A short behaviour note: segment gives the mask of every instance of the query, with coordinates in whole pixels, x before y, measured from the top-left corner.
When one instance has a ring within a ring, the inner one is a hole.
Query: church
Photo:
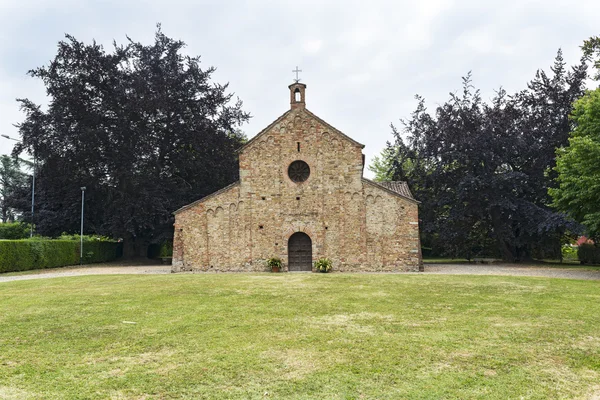
[[[239,151],[239,180],[224,188],[175,211],[172,271],[266,271],[266,258],[279,257],[283,262],[283,271],[313,271],[313,261],[326,257],[332,261],[334,272],[368,272],[419,271],[422,267],[418,219],[418,205],[405,182],[374,182],[363,177],[365,158],[362,152],[364,146],[321,119],[306,108],[306,85],[297,81],[289,86],[290,109],[245,144]]]

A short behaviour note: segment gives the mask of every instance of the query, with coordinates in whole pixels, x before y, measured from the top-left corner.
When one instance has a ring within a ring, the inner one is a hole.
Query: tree
[[[241,100],[233,102],[227,86],[210,81],[215,67],[201,69],[199,57],[183,56],[184,42],[168,38],[158,26],[153,45],[144,45],[129,38],[126,45],[114,45],[111,53],[95,42],[87,45],[67,34],[65,41],[59,42],[57,54],[49,65],[29,71],[30,75],[44,82],[49,99],[47,111],[27,99],[19,99],[26,118],[19,126],[23,144],[15,149],[17,153],[23,150],[35,153],[39,163],[36,223],[37,231],[45,235],[57,235],[64,231],[78,232],[80,220],[80,187],[86,186],[85,227],[87,232],[124,238],[126,254],[145,255],[148,244],[161,242],[172,237],[173,211],[236,180],[237,176],[236,150],[245,140],[238,128],[251,117],[242,108]]]
[[[584,45],[582,47],[583,53],[587,60],[592,60],[593,64],[597,71],[594,77],[595,80],[600,80],[600,36],[594,36],[596,37],[591,37],[587,40],[584,41]],[[593,60],[594,56],[597,59]]]
[[[588,232],[596,241],[600,239],[600,89],[587,92],[585,96],[575,102],[572,117],[575,127],[570,134],[568,146],[558,148],[556,153],[557,159],[555,170],[558,175],[556,179],[558,186],[549,190],[556,208],[569,214],[572,218],[586,226]]]
[[[449,101],[436,108],[435,115],[429,114],[421,97],[416,110],[407,121],[402,121],[403,130],[392,129],[395,140],[391,175],[394,180],[407,180],[417,199],[421,200],[422,242],[447,255],[466,257],[481,254],[498,256],[510,262],[537,257],[560,257],[560,241],[567,231],[578,228],[550,207],[548,189],[553,183],[554,152],[556,147],[566,145],[570,128],[569,115],[572,102],[583,94],[586,71],[585,61],[567,71],[560,50],[552,67],[552,76],[540,70],[525,90],[511,96],[501,88],[489,103],[483,102],[478,91],[473,87],[470,73],[463,81],[463,92],[459,95],[451,93]]]
[[[28,163],[18,158],[13,158],[7,155],[0,155],[0,220],[4,223],[15,220],[16,216],[14,212],[13,204],[11,204],[10,199],[14,196],[17,191],[22,190],[27,186],[27,176],[21,169],[22,165]]]
[[[381,182],[386,181],[390,181],[392,177],[392,161],[394,158],[394,149],[389,142],[386,148],[384,148],[379,156],[374,156],[372,161],[368,168],[368,169],[375,174],[374,181]]]

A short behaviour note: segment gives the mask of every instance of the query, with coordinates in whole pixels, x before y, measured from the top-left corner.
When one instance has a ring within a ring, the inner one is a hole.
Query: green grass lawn
[[[177,398],[418,399],[506,399],[591,398],[600,394],[600,289],[599,282],[520,277],[364,274],[202,274],[194,275],[138,275],[90,276],[0,283],[0,399],[162,399]]]

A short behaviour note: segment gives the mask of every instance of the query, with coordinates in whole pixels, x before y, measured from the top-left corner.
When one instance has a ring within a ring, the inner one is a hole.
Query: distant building
[[[589,244],[593,245],[594,243],[594,241],[590,239],[585,236],[581,236],[577,239],[576,244],[578,246],[579,246],[583,244]]]
[[[422,265],[418,223],[418,205],[405,182],[376,183],[363,177],[364,161],[363,146],[305,109],[305,84],[297,82],[289,86],[291,108],[247,143],[239,152],[240,180],[175,212],[173,271],[264,271],[266,258],[281,257],[285,271],[311,271],[313,262],[322,257],[331,258],[335,271],[418,271]]]

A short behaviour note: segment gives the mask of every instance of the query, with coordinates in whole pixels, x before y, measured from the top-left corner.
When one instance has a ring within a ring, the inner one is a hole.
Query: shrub
[[[172,257],[173,253],[173,243],[171,242],[163,242],[160,247],[159,256],[161,258],[165,258]]]
[[[331,271],[332,267],[332,263],[330,259],[326,258],[322,258],[314,262],[314,266],[317,272],[319,272],[326,273]]]
[[[148,245],[147,253],[147,257],[151,259],[169,258],[172,257],[173,251],[173,241],[166,241],[161,243],[152,243]]]
[[[50,240],[38,238],[34,240],[0,240],[0,272],[8,272],[59,267],[80,264],[80,242],[73,240]],[[84,249],[83,263],[105,262],[117,259],[120,243],[104,241],[90,241],[84,242],[83,251]]]
[[[278,268],[280,269],[282,265],[282,262],[280,258],[276,257],[273,257],[266,260],[266,264],[268,269],[271,270],[274,268]]]
[[[577,254],[579,259],[582,264],[600,264],[600,247],[590,244],[583,244],[579,246]]]
[[[109,242],[115,242],[114,240],[108,237],[99,235],[83,235],[83,241],[86,242],[92,241]],[[66,240],[81,241],[81,236],[78,234],[68,234],[63,232],[57,239],[60,240]]]
[[[30,225],[17,222],[12,223],[0,223],[0,239],[15,240],[28,238],[30,234]]]
[[[565,260],[577,260],[578,255],[577,257],[578,250],[577,248],[570,245],[563,245],[561,249],[562,257]]]
[[[122,245],[123,244],[112,241],[84,241],[83,246],[83,263],[95,263],[111,261],[117,259],[123,252],[119,250]],[[76,247],[79,251],[79,246]]]

